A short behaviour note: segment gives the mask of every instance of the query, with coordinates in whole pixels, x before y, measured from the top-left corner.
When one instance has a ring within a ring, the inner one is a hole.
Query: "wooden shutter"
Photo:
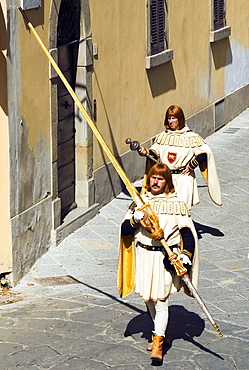
[[[224,0],[214,0],[214,30],[216,30],[221,28],[225,26],[225,7]]]
[[[165,40],[165,19],[164,0],[151,0],[150,7],[150,18],[151,40],[151,55],[153,55],[160,52],[164,50]]]

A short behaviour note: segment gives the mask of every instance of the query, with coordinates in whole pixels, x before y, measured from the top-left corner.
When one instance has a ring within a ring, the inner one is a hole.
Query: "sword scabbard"
[[[191,282],[188,274],[186,273],[181,276],[182,279],[185,283],[192,295],[197,301],[197,302],[204,313],[212,325],[219,335],[220,337],[224,337],[223,336],[218,326],[215,322],[206,306],[201,297]]]

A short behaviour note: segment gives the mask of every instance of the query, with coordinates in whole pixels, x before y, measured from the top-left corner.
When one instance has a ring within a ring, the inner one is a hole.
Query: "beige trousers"
[[[161,300],[154,301],[150,300],[145,302],[147,303],[146,304],[154,324],[154,328],[153,333],[159,336],[165,336],[165,334],[168,322],[168,299],[164,300],[166,301],[159,301]]]

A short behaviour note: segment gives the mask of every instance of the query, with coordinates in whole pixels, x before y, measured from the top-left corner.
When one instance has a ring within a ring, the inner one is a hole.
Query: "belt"
[[[163,246],[159,246],[145,245],[142,243],[138,241],[136,244],[136,246],[139,246],[147,250],[152,251],[165,251],[165,248]],[[175,248],[178,247],[177,243],[176,245],[169,246],[172,251],[174,247]]]
[[[136,246],[139,246],[147,250],[152,251],[163,251],[165,250],[163,246],[162,245],[160,246],[145,245],[142,243],[138,241],[136,244]]]
[[[183,170],[184,169],[177,169],[175,170],[170,170],[171,172],[171,174],[181,174]]]

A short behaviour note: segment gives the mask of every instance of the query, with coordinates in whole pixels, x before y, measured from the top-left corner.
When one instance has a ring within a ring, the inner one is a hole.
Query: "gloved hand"
[[[135,207],[134,215],[133,215],[135,222],[139,223],[144,217],[144,213],[141,211],[140,211],[136,208]]]
[[[187,264],[192,265],[192,263],[189,257],[185,254],[180,254],[178,255],[178,259],[179,259],[184,263],[182,264]]]

